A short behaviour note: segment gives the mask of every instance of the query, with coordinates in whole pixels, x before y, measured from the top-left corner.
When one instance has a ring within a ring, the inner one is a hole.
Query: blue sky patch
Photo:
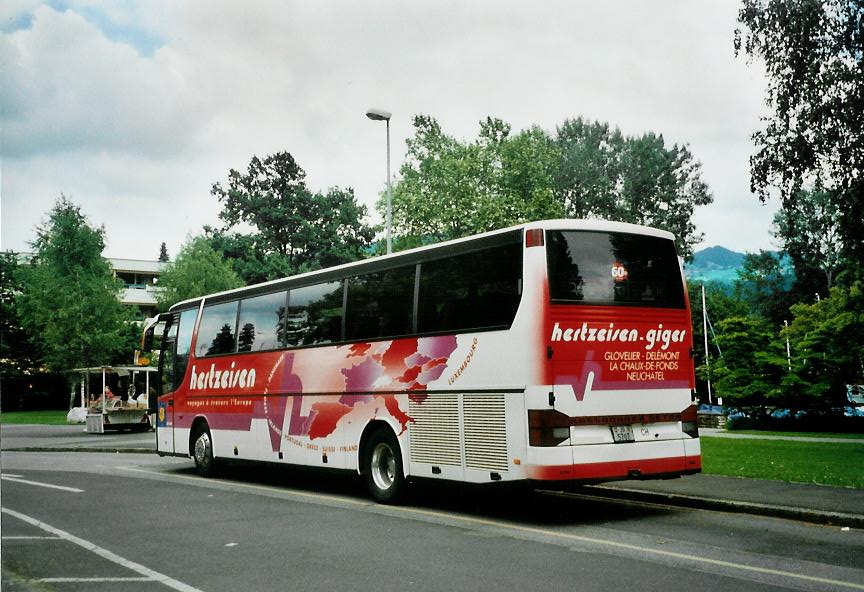
[[[132,24],[120,23],[116,22],[98,8],[91,6],[77,6],[66,0],[47,0],[45,4],[58,12],[65,12],[69,10],[78,14],[101,31],[107,39],[134,47],[143,57],[151,57],[157,49],[163,45],[165,41],[161,36]],[[23,13],[0,24],[0,30],[6,33],[32,28],[33,14]],[[128,6],[135,6],[131,2]]]
[[[26,30],[32,27],[33,18],[32,14],[27,13],[23,13],[7,19],[0,23],[0,32],[7,33],[12,33],[21,30]]]

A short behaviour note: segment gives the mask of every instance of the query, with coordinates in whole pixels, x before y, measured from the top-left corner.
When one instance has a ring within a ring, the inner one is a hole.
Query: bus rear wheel
[[[365,448],[364,475],[368,489],[373,499],[380,503],[389,504],[396,503],[403,493],[406,485],[403,469],[400,448],[396,438],[389,429],[379,429],[372,434]]]
[[[205,422],[197,429],[196,434],[193,440],[193,447],[192,454],[196,469],[200,476],[204,477],[208,477],[213,475],[215,468],[215,460],[213,453],[212,438],[208,427]]]

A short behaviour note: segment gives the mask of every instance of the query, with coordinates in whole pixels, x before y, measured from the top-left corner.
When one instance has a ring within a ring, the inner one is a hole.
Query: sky
[[[570,117],[606,121],[626,134],[661,133],[668,144],[688,144],[713,194],[714,204],[696,209],[695,223],[706,239],[696,249],[717,245],[744,252],[777,247],[769,229],[777,203],[762,204],[749,190],[749,158],[754,149],[750,137],[760,126],[766,81],[761,66],[734,55],[733,36],[739,4],[733,1],[551,1],[471,0],[263,2],[149,0],[145,2],[82,0],[39,2],[3,0],[0,11],[0,249],[25,252],[61,192],[79,205],[91,224],[106,228],[106,257],[156,259],[163,241],[173,259],[183,242],[207,225],[219,226],[219,202],[209,193],[213,183],[226,181],[229,169],[245,170],[251,158],[288,150],[306,172],[310,190],[349,186],[380,222],[373,206],[386,181],[386,126],[364,116],[370,106],[391,111],[392,172],[403,162],[414,114],[435,116],[446,133],[467,142],[477,137],[480,121],[491,115],[509,122],[516,131],[536,125],[550,132]]]

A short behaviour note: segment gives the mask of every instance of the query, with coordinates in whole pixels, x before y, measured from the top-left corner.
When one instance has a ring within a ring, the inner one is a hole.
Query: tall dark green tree
[[[559,163],[555,173],[554,191],[558,200],[562,203],[567,218],[584,218],[605,217],[618,209],[618,181],[623,174],[626,140],[618,128],[611,128],[608,123],[592,122],[579,117],[567,120],[557,128],[555,141],[560,151]]]
[[[735,294],[749,309],[750,314],[759,316],[773,327],[779,327],[784,321],[789,319],[789,308],[793,302],[791,288],[794,281],[794,273],[788,267],[788,260],[779,253],[761,250],[757,253],[747,253],[738,272],[738,278],[735,283]]]
[[[16,254],[11,252],[0,253],[0,374],[4,377],[27,375],[37,372],[41,365],[39,352],[31,340],[28,332],[23,328],[19,315],[19,299],[24,289],[23,277],[26,272],[26,267],[21,265]]]
[[[215,249],[225,248],[224,254],[240,253],[244,261],[238,263],[237,270],[245,280],[253,282],[361,259],[374,237],[374,229],[365,224],[366,208],[357,202],[352,189],[331,188],[325,192],[312,192],[306,186],[305,173],[289,152],[281,152],[261,158],[254,155],[245,173],[230,169],[227,184],[215,183],[210,193],[218,199],[223,208],[219,215],[224,224],[222,229],[206,229]],[[254,229],[252,233],[238,232],[244,224]]]
[[[820,186],[829,191],[835,208],[840,214],[839,226],[844,256],[858,266],[864,259],[864,133],[864,23],[864,4],[859,0],[744,0],[738,18],[741,28],[735,32],[735,50],[764,65],[768,79],[765,100],[771,114],[764,119],[765,127],[752,135],[757,151],[751,158],[751,186],[764,202],[774,189],[779,192],[788,227],[784,232],[796,237],[806,231],[807,221],[798,219],[793,214],[803,196],[800,189]]]
[[[169,261],[169,257],[166,244],[165,242],[162,242],[160,248],[160,253],[158,259],[158,261],[167,263]]]
[[[37,229],[37,237],[32,245],[36,254],[24,276],[22,293],[19,299],[19,314],[23,326],[40,347],[45,365],[53,371],[64,371],[72,368],[110,363],[119,356],[131,358],[132,348],[129,325],[133,312],[121,304],[119,297],[123,283],[115,278],[109,264],[101,255],[104,248],[104,229],[91,227],[79,207],[62,194],[50,212],[47,221]]]

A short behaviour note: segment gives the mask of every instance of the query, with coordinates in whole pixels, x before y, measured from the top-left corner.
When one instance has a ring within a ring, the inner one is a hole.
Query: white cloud
[[[392,111],[392,170],[399,170],[414,113],[435,115],[448,133],[464,139],[476,137],[478,121],[488,115],[501,117],[518,129],[537,124],[549,131],[569,117],[583,116],[609,122],[628,134],[660,132],[669,143],[689,143],[717,202],[696,214],[707,243],[750,249],[770,246],[765,211],[749,193],[747,163],[762,104],[762,74],[733,57],[732,40],[737,3],[630,2],[611,4],[561,1],[530,6],[522,2],[235,3],[231,2],[104,3],[86,0],[60,12],[43,5],[35,9],[30,27],[0,35],[2,126],[3,248],[21,248],[60,191],[70,194],[94,220],[106,223],[111,253],[121,257],[153,252],[147,241],[178,246],[187,234],[215,221],[219,205],[208,195],[211,183],[225,179],[229,168],[244,169],[251,157],[288,149],[306,171],[310,187],[353,186],[359,198],[371,205],[384,185],[384,126],[364,118],[366,107],[377,106]],[[149,54],[136,47],[135,29],[163,44]]]
[[[158,54],[152,59],[143,58],[130,46],[107,40],[97,28],[72,11],[60,13],[41,6],[35,12],[31,29],[21,30],[4,37],[3,51],[8,68],[2,98],[4,109],[4,155],[15,158],[61,152],[115,152],[167,157],[182,153],[196,137],[207,116],[202,97],[167,60]]]

